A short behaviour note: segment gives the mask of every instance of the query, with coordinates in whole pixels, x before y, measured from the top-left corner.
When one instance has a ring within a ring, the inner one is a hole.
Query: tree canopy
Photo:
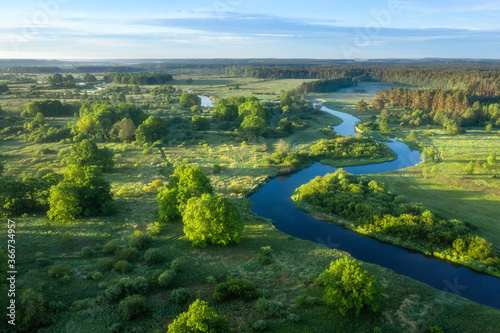
[[[216,313],[214,309],[209,306],[208,302],[198,299],[190,305],[188,310],[180,314],[168,328],[168,333],[201,333],[205,332],[210,333],[229,333],[229,329],[227,320]]]
[[[156,141],[165,139],[169,135],[168,123],[164,120],[156,116],[150,116],[146,121],[137,128],[136,133],[136,139],[137,141],[150,144],[156,142]]]
[[[323,298],[325,303],[345,316],[350,312],[354,311],[355,315],[358,317],[362,309],[369,307],[373,312],[378,311],[381,292],[373,275],[369,273],[357,262],[353,259],[346,257],[331,263],[330,267],[320,274],[318,281],[325,286],[325,292]]]
[[[100,167],[104,171],[111,170],[114,166],[113,153],[110,149],[106,147],[99,149],[93,140],[87,139],[76,143],[72,146],[71,150],[70,163],[80,166],[96,166]]]
[[[195,247],[205,247],[209,244],[226,245],[239,242],[244,226],[241,220],[239,209],[227,198],[210,194],[204,194],[200,197],[194,197],[188,200],[183,216],[184,232],[187,237]]]

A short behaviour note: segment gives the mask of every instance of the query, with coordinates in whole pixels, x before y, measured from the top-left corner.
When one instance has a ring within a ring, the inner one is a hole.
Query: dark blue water
[[[329,247],[345,251],[358,259],[388,268],[396,272],[427,284],[440,290],[451,292],[479,303],[500,309],[500,279],[486,274],[482,274],[452,263],[381,242],[335,225],[320,221],[295,207],[291,197],[295,189],[316,177],[335,172],[338,169],[317,163],[310,167],[292,175],[279,177],[270,181],[249,199],[254,202],[253,211],[259,215],[273,220],[276,228],[285,233],[298,238],[313,241]],[[349,172],[355,174],[366,174],[397,170],[418,164],[421,160],[419,152],[410,150],[406,144],[397,141],[393,141],[387,145],[398,154],[397,160],[385,163],[343,168]],[[342,129],[334,128],[338,133],[350,135],[348,131],[353,131],[354,121],[351,116],[335,111],[335,115],[345,120]],[[347,129],[346,123],[350,123],[351,129]]]

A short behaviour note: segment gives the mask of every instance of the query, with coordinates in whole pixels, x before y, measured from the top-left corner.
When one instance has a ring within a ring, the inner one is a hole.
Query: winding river
[[[295,207],[291,197],[295,189],[316,177],[335,172],[336,168],[316,163],[310,167],[291,175],[277,177],[266,184],[256,193],[249,198],[254,204],[253,210],[256,214],[273,220],[276,228],[285,233],[298,238],[316,242],[326,246],[348,252],[355,258],[391,269],[396,272],[427,284],[437,289],[453,293],[479,303],[500,309],[500,279],[489,275],[476,272],[464,267],[433,257],[385,243],[379,241],[354,232],[333,224],[326,223],[315,218]],[[398,170],[418,164],[422,161],[418,151],[413,151],[405,144],[395,140],[386,144],[399,155],[396,160],[384,163],[344,168],[348,172],[355,174],[367,174]],[[355,135],[354,124],[360,120],[351,115],[329,109],[323,106],[321,110],[341,118],[344,122],[334,128],[336,132],[344,136]]]

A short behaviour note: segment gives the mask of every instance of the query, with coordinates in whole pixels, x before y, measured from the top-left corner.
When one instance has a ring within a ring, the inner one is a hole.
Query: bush
[[[263,265],[268,265],[272,263],[271,256],[272,250],[270,246],[260,247],[260,252],[257,254],[256,259]]]
[[[171,285],[176,277],[177,273],[173,270],[168,270],[164,272],[158,277],[158,282],[161,287],[167,287]]]
[[[263,320],[258,320],[252,325],[252,329],[257,332],[261,332],[265,331],[268,327],[269,326],[267,321]]]
[[[114,266],[116,262],[117,261],[113,258],[100,258],[97,263],[98,267],[103,270],[109,270],[113,269]]]
[[[85,258],[91,257],[95,252],[92,248],[88,247],[83,247],[80,252],[81,256]]]
[[[227,321],[225,317],[221,317],[209,306],[207,302],[198,299],[190,305],[188,311],[181,313],[168,328],[168,333],[204,332],[222,333],[226,333],[230,332]]]
[[[148,249],[144,255],[144,259],[147,265],[154,265],[160,263],[164,258],[163,254],[157,249]]]
[[[226,282],[216,285],[215,290],[213,297],[217,302],[223,302],[232,299],[241,299],[245,300],[252,299],[257,297],[257,291],[254,283],[246,279],[236,279],[234,278]]]
[[[118,248],[117,244],[113,241],[110,241],[104,245],[102,249],[102,252],[109,255],[112,254],[114,254]]]
[[[326,287],[323,299],[325,303],[338,311],[345,317],[349,312],[354,311],[357,317],[363,308],[369,307],[374,312],[378,310],[381,292],[374,277],[369,273],[357,262],[349,257],[346,257],[331,263],[330,267],[320,274],[319,278],[319,282]]]
[[[299,316],[296,314],[291,313],[291,314],[288,315],[287,320],[292,323],[299,323],[300,321],[300,316]]]
[[[257,311],[262,313],[263,314],[267,317],[273,317],[277,318],[281,317],[285,314],[286,310],[282,304],[276,301],[271,300],[267,300],[263,298],[259,298],[256,303],[255,307]]]
[[[56,264],[49,268],[48,272],[49,276],[56,278],[61,278],[67,276],[69,276],[71,272],[71,268],[69,266],[62,264]]]
[[[146,304],[146,297],[139,295],[133,295],[127,297],[119,303],[119,309],[123,319],[128,320],[136,318],[145,313],[147,309]]]
[[[177,258],[172,261],[170,265],[170,269],[175,271],[176,272],[180,272],[185,266],[185,262],[181,259]]]
[[[176,305],[183,306],[192,301],[193,297],[194,298],[192,293],[188,289],[182,288],[178,288],[180,289],[173,290],[170,295],[169,297],[169,301],[176,304]]]
[[[213,168],[212,170],[214,174],[217,174],[221,172],[222,170],[221,166],[217,164],[216,164],[212,166],[214,167]]]
[[[129,243],[131,247],[134,247],[138,249],[143,249],[149,245],[152,241],[152,237],[140,231],[135,231],[133,236],[131,238]]]
[[[127,261],[125,260],[120,260],[116,262],[113,268],[113,270],[117,272],[124,273],[130,271],[130,267]]]
[[[129,248],[125,248],[117,250],[116,253],[117,258],[121,260],[129,261],[135,258],[138,254],[138,249],[134,247],[127,247]]]

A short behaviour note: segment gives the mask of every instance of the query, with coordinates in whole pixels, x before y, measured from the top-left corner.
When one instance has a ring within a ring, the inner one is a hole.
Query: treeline
[[[150,85],[157,85],[164,84],[174,79],[171,74],[159,73],[129,73],[112,73],[104,75],[103,81],[110,83],[109,82],[120,84]]]
[[[62,69],[58,67],[27,67],[18,66],[14,67],[9,67],[2,70],[2,72],[7,73],[21,73],[38,74],[57,73],[62,72]]]
[[[363,177],[351,175],[340,168],[333,174],[322,177],[318,177],[297,189],[292,198],[302,207],[311,207],[315,210],[323,213],[336,215],[349,220],[356,230],[386,239],[397,239],[413,248],[417,248],[432,253],[437,252],[458,257],[466,257],[490,266],[489,271],[497,274],[500,267],[500,259],[486,240],[473,234],[470,228],[462,222],[457,220],[444,220],[435,215],[420,204],[407,202],[405,198],[390,192],[383,183],[368,180]]]
[[[391,89],[379,91],[376,99],[395,107],[409,108],[412,112],[407,112],[401,120],[406,124],[415,125],[419,125],[423,122],[433,122],[441,125],[445,125],[450,122],[454,122],[459,126],[465,126],[484,125],[490,123],[500,127],[500,115],[499,104],[493,104],[481,106],[479,102],[472,103],[467,95],[465,91],[433,89],[428,90],[401,88],[389,88]]]
[[[349,87],[353,85],[352,79],[348,78],[338,78],[334,79],[325,79],[314,81],[307,82],[303,82],[300,86],[290,91],[294,94],[321,93],[326,92],[332,92],[340,89]]]

